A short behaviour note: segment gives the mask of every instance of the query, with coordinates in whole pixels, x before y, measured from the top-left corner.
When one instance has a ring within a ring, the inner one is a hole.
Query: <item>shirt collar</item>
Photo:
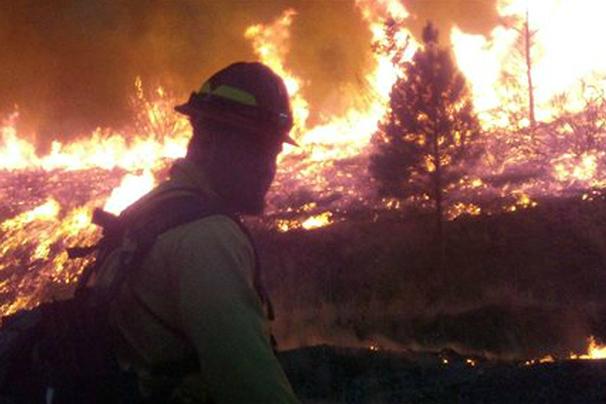
[[[222,199],[213,188],[207,174],[198,165],[187,159],[183,158],[175,161],[169,172],[170,179],[167,183],[168,188],[192,188],[214,199],[218,200]]]

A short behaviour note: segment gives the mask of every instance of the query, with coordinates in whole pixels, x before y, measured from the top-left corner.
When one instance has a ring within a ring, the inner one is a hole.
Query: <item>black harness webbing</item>
[[[76,292],[85,288],[92,274],[98,270],[104,259],[104,255],[119,247],[124,237],[127,237],[135,242],[135,251],[121,251],[119,267],[107,290],[104,294],[104,298],[108,303],[115,298],[125,283],[130,284],[130,280],[142,265],[143,261],[152,248],[158,236],[176,227],[214,215],[224,215],[233,220],[247,237],[253,248],[255,261],[254,265],[253,284],[261,301],[265,306],[269,320],[273,320],[275,316],[272,303],[263,284],[258,254],[253,238],[239,216],[213,203],[196,189],[188,188],[172,188],[156,195],[157,202],[153,200],[141,206],[134,205],[117,217],[102,211],[96,211],[92,220],[104,228],[102,239],[97,246],[72,249],[69,252],[72,257],[82,256],[99,249],[97,261],[83,272]],[[155,318],[178,335],[179,333],[156,314],[135,294],[142,306]],[[164,193],[177,194],[179,196],[162,197]]]

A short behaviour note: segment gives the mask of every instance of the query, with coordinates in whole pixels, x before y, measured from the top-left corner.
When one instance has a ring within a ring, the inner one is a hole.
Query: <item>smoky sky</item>
[[[234,61],[256,59],[250,44],[242,35],[250,24],[270,23],[289,7],[298,12],[292,26],[291,49],[286,66],[305,80],[304,95],[317,110],[336,101],[341,88],[359,84],[370,62],[370,33],[352,1],[258,1],[131,0],[127,1],[83,0],[0,0],[0,117],[6,116],[17,104],[20,112],[19,133],[34,134],[42,147],[55,138],[66,140],[100,126],[118,128],[127,124],[132,115],[128,97],[133,95],[135,77],[140,76],[145,84],[151,87],[161,84],[180,97],[185,97],[213,72]],[[404,3],[413,15],[409,22],[416,35],[427,20],[433,20],[442,31],[442,39],[447,42],[449,29],[454,23],[468,32],[486,33],[496,24],[494,0],[409,0]]]

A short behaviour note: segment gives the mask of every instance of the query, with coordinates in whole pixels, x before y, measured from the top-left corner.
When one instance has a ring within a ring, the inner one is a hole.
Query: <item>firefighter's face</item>
[[[218,148],[213,171],[213,176],[216,180],[215,187],[218,192],[241,213],[254,215],[263,213],[265,205],[265,197],[276,174],[277,162],[277,157],[282,150],[282,143],[274,138],[270,141],[259,141],[259,137],[236,136],[223,144]]]

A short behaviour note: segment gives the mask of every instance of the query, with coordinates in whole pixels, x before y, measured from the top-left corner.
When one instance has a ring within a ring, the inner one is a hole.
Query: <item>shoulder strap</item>
[[[236,221],[242,231],[247,237],[252,246],[254,255],[254,271],[253,280],[254,286],[263,304],[266,306],[268,319],[271,321],[275,320],[275,315],[274,308],[264,284],[263,280],[261,266],[257,246],[249,230],[239,217]]]
[[[124,252],[120,259],[120,267],[110,285],[108,294],[111,300],[120,289],[122,284],[138,270],[142,262],[153,246],[158,236],[172,229],[190,222],[214,215],[221,214],[232,217],[230,213],[219,207],[212,204],[197,194],[183,194],[175,197],[168,197],[156,202],[151,202],[146,206],[142,206],[137,210],[132,210],[126,215],[120,217],[124,231],[124,236],[134,241],[136,246],[134,252]]]
[[[121,284],[135,272],[141,265],[143,260],[153,246],[158,236],[176,227],[210,216],[220,214],[228,217],[235,222],[246,236],[251,244],[254,254],[253,285],[262,302],[266,307],[269,320],[274,320],[275,315],[271,301],[263,284],[261,268],[257,249],[250,232],[238,216],[199,194],[183,188],[178,196],[166,198],[148,207],[143,207],[141,212],[134,212],[132,216],[124,218],[124,226],[127,235],[136,242],[136,249],[132,256],[124,262],[118,276],[114,280],[115,286],[111,286],[110,294],[116,294]]]
[[[253,284],[262,302],[265,306],[269,320],[274,320],[275,316],[274,309],[268,294],[263,284],[262,275],[257,248],[248,228],[243,223],[239,216],[214,203],[196,190],[191,188],[180,188],[165,191],[157,196],[162,196],[159,201],[151,201],[147,204],[142,206],[133,206],[117,217],[102,211],[96,212],[97,223],[104,227],[104,236],[97,246],[81,248],[81,252],[88,253],[108,245],[110,250],[116,247],[117,239],[127,236],[135,241],[136,247],[135,252],[124,252],[120,258],[119,267],[104,297],[109,301],[116,297],[122,286],[141,266],[142,262],[153,246],[158,236],[181,225],[218,214],[224,215],[232,219],[247,237],[253,248],[254,256],[254,263]],[[83,273],[78,286],[77,291],[85,288],[87,280],[98,266],[93,263],[92,268],[87,268]],[[97,261],[103,261],[104,255],[97,256]],[[168,196],[162,194],[173,194],[177,196]]]
[[[81,258],[96,252],[97,256],[93,263],[84,268],[78,280],[76,295],[87,288],[89,279],[97,270],[109,253],[121,245],[123,238],[127,235],[136,242],[136,250],[130,255],[127,251],[120,257],[121,261],[120,266],[124,267],[128,263],[133,264],[137,261],[143,259],[159,235],[182,224],[214,214],[230,214],[221,209],[203,201],[202,197],[188,188],[173,189],[177,197],[162,198],[157,202],[151,202],[142,206],[133,205],[125,210],[119,217],[99,209],[95,209],[93,213],[92,222],[103,229],[102,237],[96,245],[88,246],[67,248],[68,258]],[[123,276],[117,276],[115,281],[116,287],[123,281]],[[119,270],[120,275],[129,271]],[[158,195],[169,193],[166,191]]]

